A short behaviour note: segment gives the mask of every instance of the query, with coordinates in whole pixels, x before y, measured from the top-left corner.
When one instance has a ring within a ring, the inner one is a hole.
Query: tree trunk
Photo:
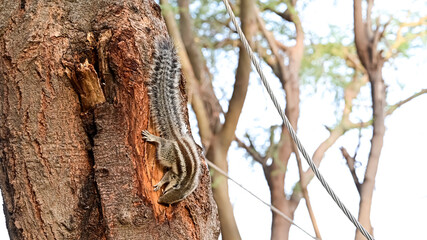
[[[0,185],[2,189],[7,226],[11,239],[214,239],[218,237],[219,231],[216,206],[212,198],[209,175],[205,163],[203,167],[201,181],[196,191],[183,201],[169,207],[157,204],[159,193],[153,191],[153,184],[159,181],[163,173],[160,165],[156,163],[154,147],[142,142],[141,130],[154,128],[149,121],[149,109],[145,83],[150,75],[154,36],[167,34],[159,6],[152,0],[134,1],[25,1],[4,1],[0,14],[0,96],[0,142]],[[184,82],[180,86],[185,100]]]
[[[294,213],[298,205],[302,195],[296,193],[288,198],[285,194],[284,189],[286,173],[289,160],[291,155],[294,150],[294,143],[286,127],[282,125],[281,139],[278,144],[277,155],[273,154],[273,163],[269,166],[264,166],[264,172],[270,189],[271,197],[271,203],[288,216],[293,219]],[[300,110],[299,106],[300,102],[299,77],[299,73],[304,50],[304,34],[301,23],[295,9],[295,4],[287,4],[289,12],[294,12],[291,18],[296,30],[295,36],[296,42],[294,46],[290,47],[286,53],[289,60],[288,64],[282,66],[285,68],[280,70],[282,74],[278,76],[286,93],[286,104],[285,113],[294,129],[297,130],[298,119]],[[289,238],[289,232],[291,223],[272,211],[272,229],[271,240],[285,240]]]
[[[373,135],[371,141],[371,148],[365,173],[364,180],[360,188],[359,221],[372,236],[373,234],[373,228],[371,224],[370,217],[373,194],[375,186],[375,180],[382,148],[385,131],[385,117],[386,89],[382,75],[382,68],[385,60],[382,55],[382,51],[377,51],[377,44],[383,36],[383,31],[379,31],[379,26],[376,26],[376,30],[372,32],[371,19],[370,13],[373,6],[373,1],[368,1],[366,20],[362,18],[362,0],[354,0],[354,25],[355,41],[358,57],[366,70],[371,84],[371,91],[373,114]],[[356,231],[355,240],[361,240],[365,238],[360,231]]]
[[[377,72],[369,73],[369,77],[371,84],[371,91],[373,106],[373,135],[371,141],[371,149],[369,155],[367,166],[363,183],[361,186],[359,210],[359,221],[372,236],[373,234],[373,228],[370,219],[371,208],[373,196],[373,192],[375,188],[375,179],[377,171],[385,133],[385,114],[386,92],[386,88],[382,76],[382,68],[379,68]],[[360,231],[356,231],[356,239],[361,240],[365,238]]]
[[[235,132],[237,125],[243,106],[246,96],[249,83],[249,78],[251,70],[251,62],[248,54],[244,48],[242,43],[239,48],[239,60],[236,72],[235,81],[233,89],[233,93],[229,103],[228,111],[225,115],[225,121],[218,133],[215,135],[207,153],[207,158],[221,168],[223,171],[228,172],[227,154],[232,141],[235,139]],[[228,183],[226,178],[220,174],[214,172],[212,178],[214,182],[219,182],[213,188],[214,196],[215,200],[218,205],[222,237],[225,240],[237,240],[242,239],[238,230],[228,192]],[[242,29],[248,40],[251,43],[256,30],[256,21],[253,0],[244,0],[240,2],[241,6],[241,10],[240,15],[241,19]]]
[[[282,127],[282,132],[278,150],[278,156],[268,168],[265,174],[271,193],[271,203],[281,211],[293,219],[294,213],[299,203],[299,199],[292,198],[288,199],[284,192],[284,188],[286,172],[286,167],[282,166],[287,166],[291,155],[293,151],[293,142],[288,131],[284,125]],[[288,78],[284,82],[284,87],[286,94],[286,104],[285,113],[293,127],[296,131],[299,115],[299,66],[303,50],[302,44],[298,50],[301,55],[291,55],[287,69]],[[272,211],[272,231],[271,240],[288,239],[291,223]]]

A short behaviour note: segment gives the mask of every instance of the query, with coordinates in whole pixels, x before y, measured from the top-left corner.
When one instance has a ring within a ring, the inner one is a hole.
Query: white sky
[[[427,126],[427,96],[422,96],[402,107],[386,119],[386,133],[376,183],[371,217],[376,239],[427,239],[427,173],[427,150],[426,146]],[[312,87],[301,87],[302,98],[298,134],[309,153],[313,153],[316,148],[328,135],[323,125],[331,126],[336,120],[334,98],[320,86],[316,94],[312,94]],[[396,61],[393,66],[386,65],[384,69],[384,78],[388,86],[388,103],[394,103],[409,96],[423,88],[427,88],[427,50],[418,49],[411,58]],[[359,197],[338,147],[344,146],[352,154],[357,143],[358,131],[350,131],[327,151],[320,168],[327,181],[353,214],[357,216]],[[270,210],[230,181],[230,196],[238,226],[243,239],[248,240],[261,240],[270,238],[271,224],[271,214]],[[336,205],[316,179],[309,184],[309,192],[314,211],[323,239],[331,240],[354,239],[355,228]],[[352,1],[314,0],[307,2],[307,8],[301,13],[304,30],[322,36],[329,34],[329,25],[336,25],[352,29]],[[260,84],[257,75],[253,73],[247,98],[236,134],[241,137],[247,130],[254,135],[263,133],[262,129],[273,124],[280,124],[280,119],[271,103],[267,94]],[[245,152],[233,145],[229,153],[229,170],[231,176],[269,203],[269,191],[261,167],[245,157]],[[427,1],[398,1],[376,0],[374,9],[381,9],[380,13],[387,13],[382,19],[387,19],[388,14],[395,16],[406,16],[401,5],[409,6],[412,10],[427,13]],[[223,79],[215,83],[227,90],[226,86],[232,86],[234,79],[234,69],[232,64],[225,62],[219,63],[220,75],[215,79]],[[315,235],[303,199],[295,214],[295,222]],[[359,161],[368,156],[370,145],[370,130],[365,130],[358,156]],[[295,161],[291,159],[288,171],[287,190],[299,179]],[[312,239],[293,226],[290,233],[290,239]],[[0,240],[8,237],[3,216],[0,220]],[[270,75],[270,83],[277,91],[278,97],[282,94],[279,83]]]

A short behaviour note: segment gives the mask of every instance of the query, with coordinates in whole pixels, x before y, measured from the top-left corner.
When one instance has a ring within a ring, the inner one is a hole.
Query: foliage
[[[356,54],[354,43],[349,44],[345,44],[347,36],[344,36],[340,30],[335,26],[330,26],[330,33],[328,38],[323,38],[316,36],[312,36],[311,43],[310,45],[306,46],[305,53],[302,63],[300,75],[304,84],[317,84],[320,82],[330,82],[335,87],[341,88],[346,86],[346,85],[350,80],[355,71],[348,67],[345,60],[348,54]]]
[[[385,56],[387,58],[394,58],[400,56],[406,57],[410,57],[411,55],[409,50],[416,48],[425,48],[427,44],[427,16],[423,16],[413,20],[413,17],[405,21],[401,21],[396,19],[392,19],[389,26],[384,38],[384,49],[386,53]]]

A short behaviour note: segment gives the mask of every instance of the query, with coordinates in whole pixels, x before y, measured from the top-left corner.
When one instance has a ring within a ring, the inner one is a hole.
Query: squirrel
[[[151,75],[147,85],[148,89],[150,111],[151,117],[160,136],[155,136],[146,130],[142,131],[143,139],[158,146],[156,153],[159,162],[166,170],[162,178],[154,187],[154,191],[160,190],[164,184],[166,186],[157,203],[169,205],[181,201],[193,192],[198,185],[201,165],[200,155],[198,153],[196,143],[186,128],[179,87],[181,76],[181,68],[173,42],[168,37],[157,37],[155,40],[155,45]]]

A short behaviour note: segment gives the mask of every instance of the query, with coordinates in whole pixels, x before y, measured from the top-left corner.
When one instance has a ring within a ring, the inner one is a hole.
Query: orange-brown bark
[[[156,163],[154,147],[142,142],[141,129],[154,130],[149,120],[149,112],[145,82],[150,76],[153,40],[156,35],[166,35],[166,30],[159,6],[152,0],[137,2],[108,0],[95,2],[44,1],[15,3],[11,1],[6,9],[0,10],[0,14],[9,20],[0,27],[0,80],[1,108],[0,133],[1,139],[0,152],[1,161],[0,182],[5,203],[5,211],[11,239],[216,239],[219,233],[216,208],[210,188],[210,180],[206,165],[203,165],[201,181],[195,192],[182,202],[168,207],[156,204],[160,193],[153,191],[152,185],[160,180],[162,173],[161,167]],[[97,97],[89,97],[91,104],[82,104],[82,94],[93,91],[93,85],[80,88],[74,84],[72,75],[82,79],[100,80],[105,101]],[[181,84],[182,95],[185,100],[184,80]]]

